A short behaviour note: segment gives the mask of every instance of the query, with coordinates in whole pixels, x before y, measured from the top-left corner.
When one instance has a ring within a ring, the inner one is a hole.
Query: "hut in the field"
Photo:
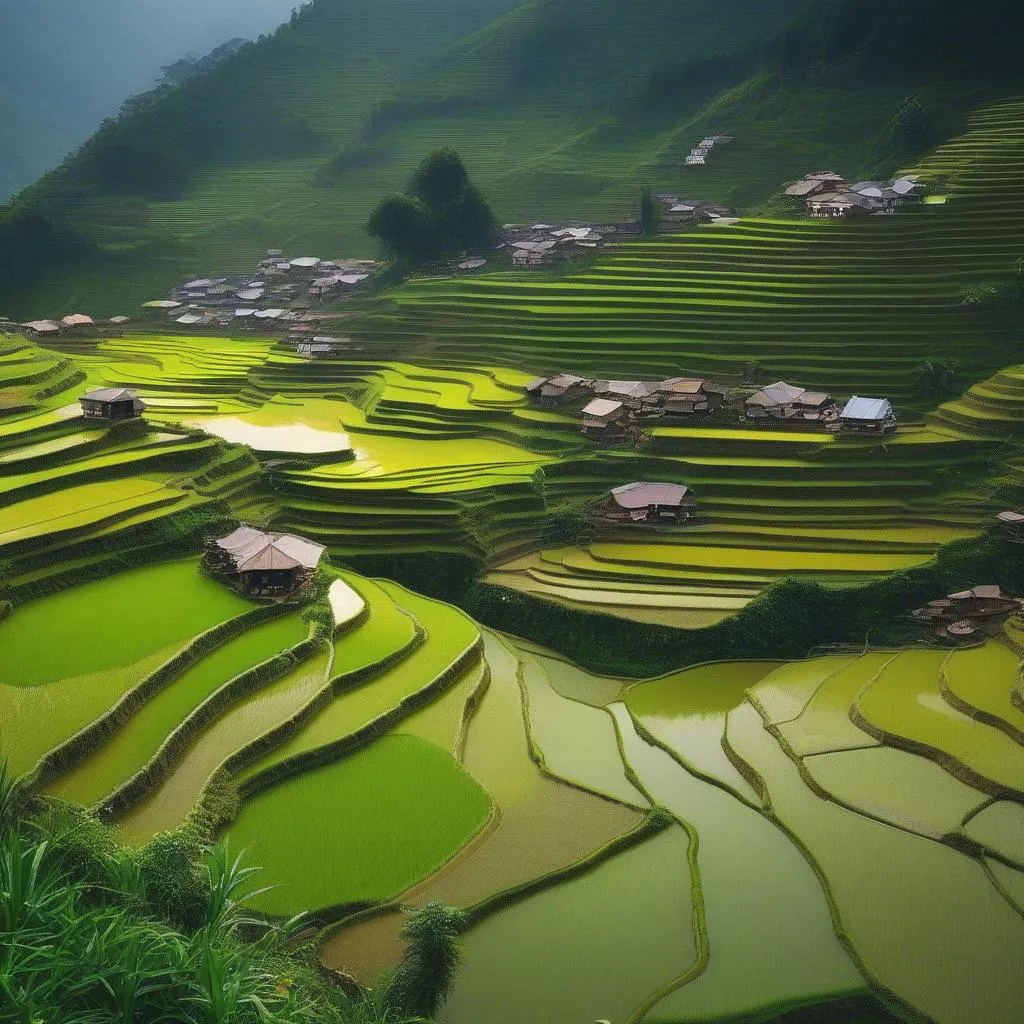
[[[111,421],[130,419],[141,415],[145,408],[144,402],[138,398],[134,390],[123,388],[104,388],[91,391],[79,399],[84,418]]]
[[[241,526],[229,535],[212,541],[207,546],[204,562],[209,570],[223,577],[241,593],[251,597],[278,598],[290,596],[299,590],[313,577],[326,548],[309,540],[292,535],[266,532],[247,526]]]
[[[668,483],[636,482],[612,489],[602,508],[602,518],[609,523],[636,524],[658,524],[673,525],[683,523],[695,514],[696,503],[692,493],[686,485]]]
[[[853,396],[840,413],[839,421],[841,430],[852,433],[862,433],[883,435],[896,432],[897,424],[892,406],[889,400],[884,398],[868,398]]]
[[[527,385],[525,390],[529,399],[536,404],[552,406],[575,401],[581,399],[587,394],[592,382],[587,379],[571,374],[564,373],[551,377],[536,378]]]
[[[980,585],[968,590],[951,594],[946,597],[934,600],[912,612],[912,618],[928,627],[940,638],[961,641],[974,638],[997,629],[1010,615],[1019,612],[1024,602],[1005,594],[998,585]]]

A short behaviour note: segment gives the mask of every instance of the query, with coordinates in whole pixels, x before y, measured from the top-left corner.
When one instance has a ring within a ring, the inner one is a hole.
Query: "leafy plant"
[[[438,901],[431,901],[422,909],[409,914],[401,932],[406,944],[404,953],[387,987],[386,1001],[389,1006],[409,1014],[432,1017],[441,1009],[450,991],[462,954],[460,935],[467,923],[466,914],[459,909],[445,906]]]

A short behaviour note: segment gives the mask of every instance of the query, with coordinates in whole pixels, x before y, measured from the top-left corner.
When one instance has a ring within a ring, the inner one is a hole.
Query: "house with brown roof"
[[[581,433],[589,439],[608,442],[619,440],[626,436],[626,428],[629,418],[629,410],[623,402],[607,398],[596,398],[585,406],[582,412]]]
[[[674,525],[685,522],[695,514],[696,504],[692,491],[685,485],[670,483],[637,482],[613,488],[603,503],[601,514],[605,522],[621,524]]]
[[[678,377],[668,379],[657,385],[655,394],[661,402],[666,416],[688,417],[697,414],[708,413],[720,407],[725,397],[721,391],[709,388],[707,381],[700,379]]]
[[[230,534],[208,543],[204,559],[205,567],[228,580],[239,592],[251,597],[282,598],[295,593],[312,578],[325,552],[323,545],[293,535],[266,532],[247,526],[241,526]]]
[[[571,374],[562,373],[552,377],[538,377],[526,385],[526,393],[529,399],[537,404],[552,406],[579,400],[586,396],[592,383],[590,380]]]
[[[36,337],[53,337],[61,334],[61,325],[51,320],[35,320],[18,325],[31,336]]]
[[[833,422],[839,414],[839,406],[828,393],[811,391],[780,381],[755,392],[745,400],[745,415],[748,420],[765,421],[772,419],[795,423],[824,423]]]

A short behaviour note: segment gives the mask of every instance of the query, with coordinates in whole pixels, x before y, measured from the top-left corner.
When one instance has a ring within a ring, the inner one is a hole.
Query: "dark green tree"
[[[656,235],[659,217],[654,198],[649,187],[641,188],[639,217],[641,232],[645,238],[651,238]]]
[[[371,215],[367,225],[368,233],[379,240],[391,254],[399,260],[412,265],[418,265],[438,256],[442,250],[436,215],[422,200],[405,195],[393,195],[383,199]]]
[[[444,256],[487,247],[493,243],[496,232],[495,220],[486,199],[471,182],[459,155],[452,149],[441,149],[428,156],[415,171],[404,196],[389,196],[378,205],[367,224],[368,233],[380,240],[396,259],[413,266]]]
[[[466,925],[466,916],[463,911],[432,901],[423,908],[408,915],[402,933],[406,943],[405,950],[388,986],[387,1001],[390,1006],[406,1015],[433,1018],[442,1007],[450,991],[462,954],[460,935]]]

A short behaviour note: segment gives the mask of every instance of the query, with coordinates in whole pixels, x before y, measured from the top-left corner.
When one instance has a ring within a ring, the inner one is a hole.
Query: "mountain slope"
[[[446,144],[458,149],[501,220],[567,217],[621,218],[633,215],[639,185],[646,183],[728,203],[748,213],[762,208],[785,181],[826,163],[852,175],[882,174],[953,134],[964,111],[1023,84],[1009,47],[988,46],[997,26],[1021,21],[1004,0],[950,0],[938,9],[923,0],[637,0],[531,0],[509,11],[513,0],[385,0],[319,0],[292,25],[144,110],[101,131],[64,167],[35,186],[0,222],[0,282],[4,311],[43,314],[74,304],[112,313],[160,292],[183,275],[246,270],[267,246],[308,249],[324,257],[372,253],[362,224],[381,193],[400,188],[427,151]],[[712,131],[736,136],[707,168],[683,170],[681,159],[698,138]],[[25,271],[23,248],[44,256]],[[31,239],[22,222],[33,213]]]
[[[293,0],[182,0],[170,6],[158,0],[93,0],[87,5],[74,0],[35,0],[30,4],[0,4],[0,38],[5,42],[0,68],[0,138],[4,138],[4,150],[0,158],[0,200],[27,185],[83,141],[132,93],[149,88],[158,76],[160,67],[192,50],[205,51],[236,34],[252,38],[288,18]]]

